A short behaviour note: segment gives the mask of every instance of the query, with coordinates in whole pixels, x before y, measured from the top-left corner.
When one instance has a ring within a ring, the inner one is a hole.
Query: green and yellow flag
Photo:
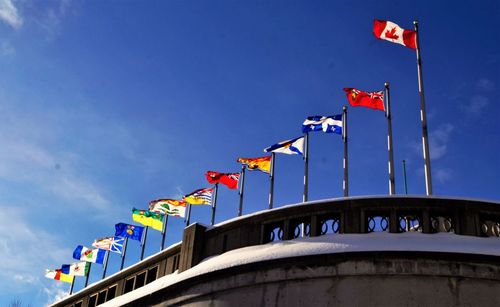
[[[134,221],[150,227],[156,230],[161,231],[163,230],[163,223],[164,215],[159,213],[153,212],[146,210],[139,210],[134,208],[132,211],[133,215],[133,217],[132,215]]]

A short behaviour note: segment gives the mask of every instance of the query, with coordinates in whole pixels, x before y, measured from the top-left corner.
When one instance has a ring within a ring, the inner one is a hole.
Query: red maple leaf
[[[400,37],[394,33],[396,33],[396,27],[394,27],[389,31],[388,29],[385,33],[385,37],[391,39],[396,39],[396,40]]]

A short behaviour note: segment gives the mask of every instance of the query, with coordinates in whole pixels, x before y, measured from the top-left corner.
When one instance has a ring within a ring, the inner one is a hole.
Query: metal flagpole
[[[423,79],[422,72],[422,64],[420,52],[420,47],[418,27],[418,21],[413,21],[416,34],[416,48],[417,65],[418,73],[418,80],[420,99],[420,114],[422,126],[422,139],[423,147],[424,165],[424,169],[426,184],[426,192],[427,196],[432,195],[432,189],[431,170],[429,149],[428,138],[428,133],[425,104],[424,91]]]
[[[74,286],[75,278],[75,276],[73,276],[73,279],[70,287],[69,294],[70,295],[72,294]]]
[[[149,226],[146,226],[145,229],[142,242],[141,243],[142,246],[140,260],[143,260],[145,248],[147,237]]]
[[[395,189],[394,166],[393,153],[392,130],[391,118],[392,118],[390,99],[390,95],[389,82],[385,82],[385,86],[386,108],[386,114],[388,126],[388,134],[387,138],[388,154],[389,162],[388,160],[389,182],[389,195],[395,195]]]
[[[213,226],[215,221],[216,205],[217,201],[218,187],[218,183],[215,184],[215,185],[213,197],[212,212],[211,221],[211,225]]]
[[[238,216],[240,216],[242,215],[243,207],[244,186],[244,181],[246,165],[242,165],[242,168],[240,178],[240,192],[239,190],[240,198],[239,203]]]
[[[110,253],[109,249],[106,253],[105,261],[103,271],[102,279],[104,279],[106,274],[108,263]]]
[[[273,199],[274,181],[274,176],[275,158],[275,154],[273,151],[271,156],[270,173],[270,183],[269,202],[269,209],[272,209],[273,207]]]
[[[128,237],[125,237],[125,239],[123,249],[122,259],[121,263],[120,270],[122,270],[124,265],[126,253],[128,242]]]
[[[189,226],[190,222],[191,212],[191,205],[189,202],[188,207],[188,212],[186,222],[186,226]]]
[[[405,194],[408,194],[407,188],[407,184],[406,169],[406,162],[405,160],[401,161],[403,162],[403,166],[404,182]]]
[[[308,199],[308,155],[309,157],[308,150],[309,145],[308,142],[308,134],[307,131],[304,135],[304,177],[303,181],[304,186],[303,197],[303,202],[306,202]]]
[[[164,220],[162,232],[161,248],[160,251],[164,249],[164,245],[166,236],[166,232],[168,220],[169,215],[165,214],[164,216]]]
[[[343,106],[342,127],[342,136],[344,143],[344,150],[343,167],[344,171],[343,186],[343,192],[345,198],[349,195],[348,190],[348,143],[347,122],[347,106]]]
[[[92,263],[89,263],[89,267],[86,277],[84,288],[86,288],[88,284],[90,274],[92,266]]]

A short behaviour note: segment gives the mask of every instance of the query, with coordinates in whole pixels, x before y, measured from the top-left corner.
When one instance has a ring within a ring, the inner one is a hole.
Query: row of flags
[[[122,258],[121,271],[124,261],[128,239],[140,241],[142,246],[141,261],[143,257],[148,227],[163,233],[161,249],[163,249],[168,215],[187,219],[185,224],[189,225],[191,205],[212,205],[212,226],[214,222],[218,185],[222,184],[233,190],[239,189],[240,199],[239,215],[242,215],[242,208],[245,170],[265,172],[270,175],[270,183],[269,208],[272,208],[273,197],[274,165],[275,154],[301,155],[305,161],[304,188],[304,195],[303,200],[307,202],[307,166],[308,136],[309,132],[322,132],[342,135],[344,143],[344,179],[343,184],[344,196],[348,196],[347,189],[347,107],[343,107],[343,114],[324,116],[308,116],[302,124],[302,136],[280,142],[265,148],[264,152],[272,155],[252,158],[238,158],[237,162],[243,166],[241,172],[229,173],[222,173],[214,171],[207,171],[205,176],[211,187],[198,189],[184,196],[180,199],[159,199],[150,201],[147,209],[132,209],[132,220],[144,226],[140,226],[123,223],[116,223],[114,236],[105,237],[94,240],[91,249],[79,244],[72,254],[78,262],[62,265],[60,269],[46,271],[46,278],[72,283],[71,294],[75,276],[86,276],[85,288],[87,286],[88,278],[92,263],[105,264],[103,278],[105,277],[107,264],[110,252],[120,254]],[[409,48],[417,50],[417,55],[419,74],[419,91],[421,95],[421,107],[423,131],[423,140],[427,194],[431,195],[430,166],[427,139],[427,132],[419,50],[418,45],[417,25],[415,21],[415,31],[403,29],[391,21],[374,20],[373,33],[377,38],[403,45]],[[349,104],[354,107],[365,107],[385,112],[388,122],[389,174],[390,194],[394,194],[394,181],[392,151],[392,135],[389,92],[389,87],[387,82],[384,91],[368,92],[353,88],[343,88]]]

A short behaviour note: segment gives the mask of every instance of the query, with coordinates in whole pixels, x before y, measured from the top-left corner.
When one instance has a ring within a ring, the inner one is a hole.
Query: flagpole
[[[128,242],[128,237],[125,237],[125,239],[123,249],[122,260],[121,262],[120,271],[122,270],[124,265],[126,253]]]
[[[215,221],[216,205],[217,201],[218,187],[218,183],[216,183],[214,188],[213,201],[212,208],[211,225],[213,226]]]
[[[146,226],[144,232],[143,239],[141,243],[142,247],[141,250],[141,254],[140,259],[142,262],[144,255],[145,247],[146,245],[147,237],[149,226]]]
[[[192,204],[188,203],[188,212],[186,222],[186,226],[189,226],[190,222],[191,212],[191,205]]]
[[[70,287],[69,294],[70,295],[72,294],[74,286],[75,278],[75,276],[73,276],[73,279]]]
[[[349,195],[348,190],[348,143],[347,122],[347,106],[343,106],[342,127],[342,132],[343,132],[342,136],[344,143],[344,150],[343,167],[344,171],[343,186],[343,193],[345,198]]]
[[[304,133],[304,142],[305,146],[304,153],[304,177],[303,182],[304,186],[303,197],[303,202],[307,202],[308,198],[308,155],[309,157],[308,150],[309,145],[308,142],[308,132]]]
[[[102,279],[104,279],[106,274],[108,263],[110,251],[108,250],[106,255],[104,267],[103,272]]]
[[[84,288],[86,288],[88,284],[90,274],[92,266],[92,263],[89,263],[89,267],[86,277]]]
[[[428,131],[426,115],[426,111],[424,93],[424,89],[422,71],[422,64],[420,51],[420,47],[418,27],[418,21],[414,21],[414,27],[416,34],[416,52],[417,62],[418,76],[418,80],[420,99],[420,114],[422,126],[422,140],[423,146],[424,164],[424,168],[426,188],[426,193],[428,196],[433,194],[432,189],[431,169],[430,160],[429,146],[428,139]]]
[[[388,154],[389,162],[388,160],[389,182],[389,195],[393,195],[396,194],[395,191],[394,165],[393,154],[392,128],[391,118],[392,118],[390,99],[390,86],[389,82],[385,82],[384,87],[385,85],[386,108],[386,114],[388,126],[388,134],[387,138]]]
[[[246,165],[242,165],[242,168],[240,178],[240,182],[241,180],[239,195],[240,193],[239,207],[238,212],[238,216],[240,216],[242,215],[243,207],[244,186],[244,179],[245,175]]]
[[[405,194],[408,194],[407,188],[407,184],[406,169],[406,162],[405,160],[401,161],[403,162],[403,168],[404,180]]]
[[[160,251],[164,249],[164,245],[166,236],[166,232],[168,220],[169,215],[165,214],[164,217],[165,220],[164,221],[162,233],[161,247]]]
[[[273,203],[274,177],[275,158],[275,154],[273,151],[271,154],[270,174],[270,184],[269,203],[269,209],[272,209],[273,207]]]

